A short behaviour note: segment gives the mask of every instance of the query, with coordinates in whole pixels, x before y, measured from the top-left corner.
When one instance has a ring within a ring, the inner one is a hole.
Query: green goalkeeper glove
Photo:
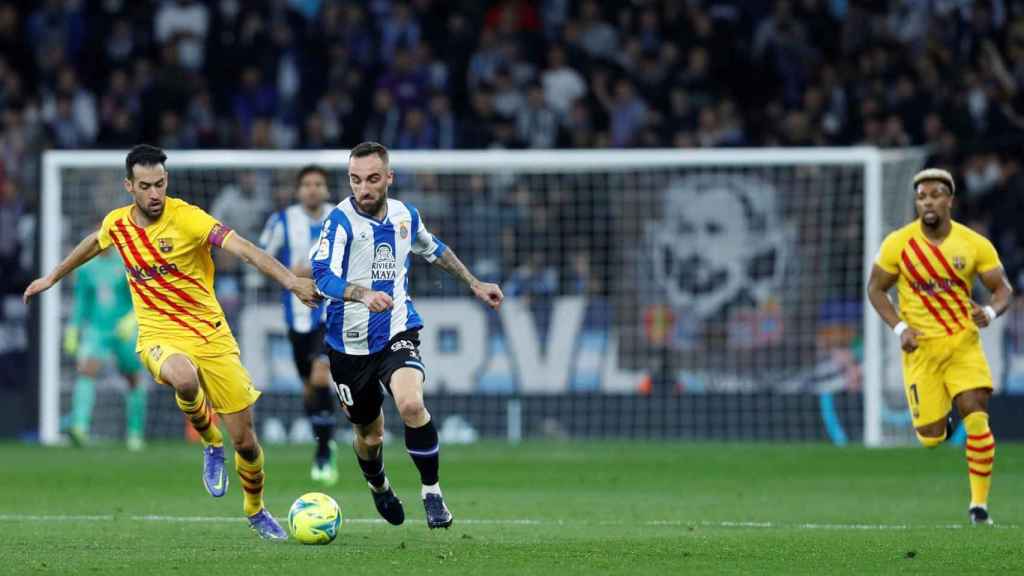
[[[70,325],[66,327],[64,334],[63,347],[65,353],[69,356],[75,356],[78,349],[79,341],[79,331],[77,326],[73,325]]]
[[[130,312],[122,317],[118,322],[116,326],[116,333],[119,339],[126,341],[132,341],[136,339],[137,323],[134,313]]]

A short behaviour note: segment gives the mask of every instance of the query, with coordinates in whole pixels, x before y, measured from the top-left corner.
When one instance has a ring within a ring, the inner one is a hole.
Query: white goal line
[[[931,529],[954,530],[972,527],[967,524],[894,524],[846,523],[797,523],[742,521],[700,521],[678,520],[624,521],[611,520],[601,521],[548,519],[470,519],[457,518],[457,524],[475,525],[524,526],[592,526],[712,528],[766,529],[832,530],[899,531]],[[54,515],[0,514],[0,522],[98,522],[129,521],[196,524],[207,523],[240,523],[245,520],[240,516],[179,516],[157,515]],[[346,518],[342,522],[357,524],[384,524],[384,520],[379,518]],[[1006,529],[1019,529],[1017,524],[996,524],[993,528]]]

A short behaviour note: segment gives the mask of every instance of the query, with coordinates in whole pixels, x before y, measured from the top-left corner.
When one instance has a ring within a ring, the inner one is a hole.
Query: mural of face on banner
[[[707,321],[717,317],[725,320],[734,307],[756,310],[770,302],[778,302],[790,252],[791,235],[779,216],[776,190],[770,183],[746,177],[719,174],[688,177],[671,181],[666,188],[661,219],[647,223],[646,236],[655,281],[673,309],[691,318]]]

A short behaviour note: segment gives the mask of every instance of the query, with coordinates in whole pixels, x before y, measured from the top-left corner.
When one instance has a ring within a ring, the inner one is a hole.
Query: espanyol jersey
[[[382,350],[392,337],[406,330],[421,328],[422,322],[408,293],[408,272],[414,252],[432,262],[448,248],[433,236],[424,225],[416,208],[394,199],[388,199],[386,215],[379,221],[357,210],[353,197],[348,197],[332,210],[324,226],[312,260],[313,275],[320,292],[328,298],[326,343],[338,352],[355,355],[368,355]],[[344,290],[349,283],[388,294],[393,300],[393,308],[372,314],[364,303],[343,301]]]
[[[324,203],[321,208],[321,214],[319,218],[310,217],[299,203],[273,213],[269,218],[260,239],[263,249],[290,269],[295,263],[308,260],[310,252],[320,235],[324,222],[333,208],[332,204]],[[308,333],[318,328],[323,323],[324,305],[309,310],[293,293],[283,289],[281,296],[286,320],[289,330],[302,333]]]

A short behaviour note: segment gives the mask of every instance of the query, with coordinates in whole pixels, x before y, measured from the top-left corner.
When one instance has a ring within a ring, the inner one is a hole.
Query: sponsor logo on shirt
[[[158,276],[163,276],[179,269],[175,263],[169,263],[158,266],[126,266],[126,270],[135,280],[144,282],[152,279]]]
[[[376,247],[374,260],[372,266],[372,272],[371,276],[373,281],[379,281],[395,280],[397,276],[397,265],[394,253],[390,245],[386,244],[380,244]]]

